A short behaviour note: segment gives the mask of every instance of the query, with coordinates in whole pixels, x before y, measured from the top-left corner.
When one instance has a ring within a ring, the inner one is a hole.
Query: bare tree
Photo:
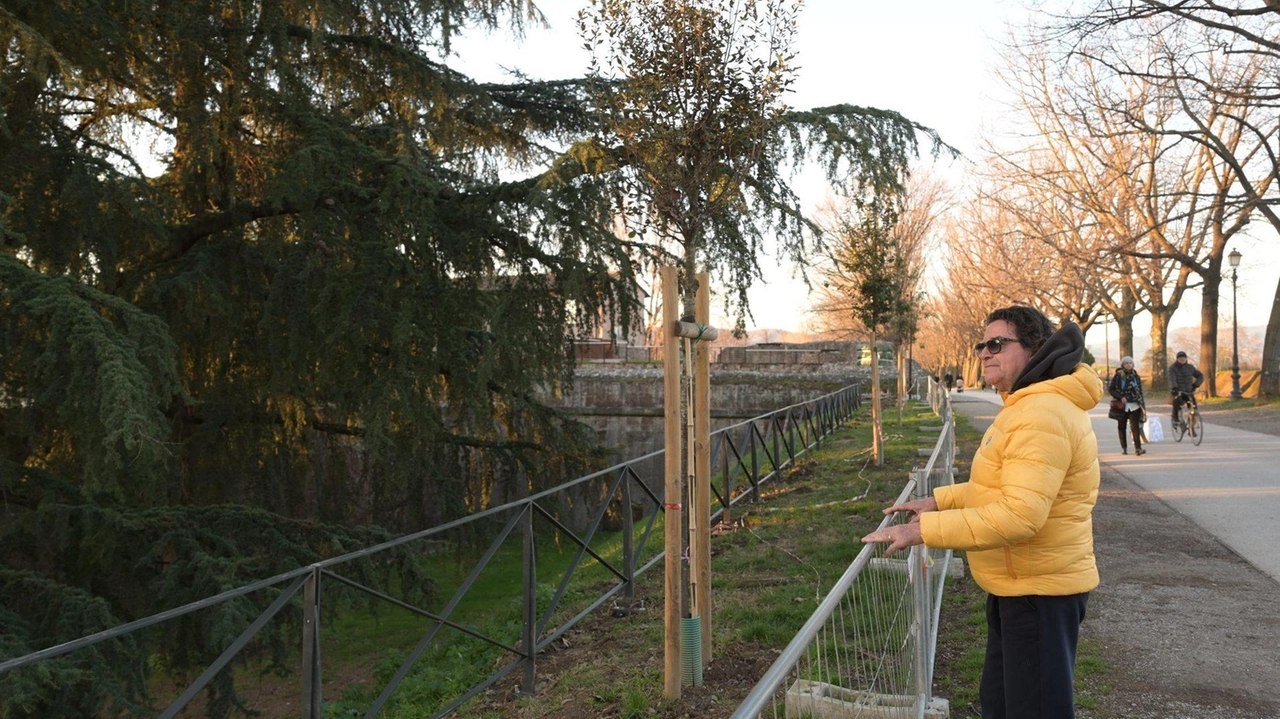
[[[1164,2],[1156,0],[1099,0],[1086,13],[1061,18],[1057,29],[1084,52],[1115,45],[1117,40],[1145,39],[1149,44],[1171,48],[1160,62],[1144,67],[1112,60],[1115,71],[1159,82],[1183,108],[1185,125],[1179,129],[1181,139],[1201,145],[1233,173],[1235,198],[1223,197],[1218,207],[1205,207],[1208,214],[1235,201],[1264,218],[1273,230],[1280,231],[1280,191],[1276,141],[1280,128],[1280,83],[1272,69],[1280,57],[1280,45],[1274,31],[1280,4],[1272,0],[1256,5],[1199,0]],[[1280,393],[1280,283],[1264,341],[1261,395],[1273,397]],[[1220,133],[1201,109],[1209,97],[1221,98],[1222,114],[1241,137],[1234,141]],[[1213,343],[1216,309],[1211,308],[1201,329],[1201,346]],[[1221,282],[1221,256],[1206,265],[1205,281],[1215,285]],[[1234,223],[1225,217],[1213,231],[1229,238]],[[1173,45],[1172,39],[1194,38],[1196,45]],[[1201,48],[1188,54],[1188,46]],[[1211,298],[1216,301],[1216,285]]]
[[[950,268],[945,279],[931,291],[924,307],[918,344],[922,364],[942,373],[951,371],[956,374],[962,387],[979,385],[982,374],[981,364],[973,350],[974,344],[983,336],[985,315],[992,309],[1006,303],[978,284],[970,283],[962,271]]]
[[[1227,243],[1249,223],[1256,206],[1254,194],[1268,191],[1274,179],[1274,169],[1267,166],[1267,155],[1280,127],[1267,119],[1254,100],[1264,73],[1260,55],[1236,52],[1205,35],[1202,27],[1174,27],[1159,33],[1149,32],[1119,39],[1116,44],[1075,48],[1071,58],[1097,68],[1102,78],[1080,97],[1096,111],[1084,114],[1093,132],[1130,137],[1136,129],[1138,146],[1154,146],[1160,154],[1150,160],[1172,165],[1169,186],[1176,194],[1167,198],[1155,193],[1155,200],[1182,212],[1171,217],[1171,226],[1153,230],[1149,250],[1120,247],[1120,251],[1172,259],[1199,277],[1203,300],[1201,306],[1200,361],[1212,367],[1216,362],[1219,291]],[[1253,191],[1243,189],[1253,174]]]
[[[999,154],[1007,172],[1031,188],[1043,216],[1043,195],[1059,198],[1054,205],[1068,205],[1085,213],[1076,227],[1093,227],[1109,240],[1083,242],[1071,224],[1063,222],[1055,247],[1081,261],[1115,273],[1124,283],[1120,292],[1106,292],[1098,306],[1121,310],[1117,316],[1126,317],[1129,298],[1152,316],[1153,383],[1162,383],[1168,322],[1190,286],[1204,287],[1206,311],[1205,354],[1211,358],[1215,353],[1217,288],[1226,241],[1246,223],[1253,204],[1241,200],[1238,172],[1202,144],[1189,141],[1185,127],[1189,122],[1238,150],[1241,146],[1242,111],[1229,105],[1232,96],[1222,93],[1197,96],[1195,104],[1176,89],[1175,74],[1140,71],[1187,60],[1199,45],[1184,38],[1147,36],[1111,45],[1072,46],[1055,64],[1048,59],[1053,46],[1042,35],[1011,50],[1008,83],[1016,90],[1034,137],[1030,149]],[[1256,70],[1206,62],[1203,74],[1223,78],[1256,75]],[[1266,143],[1254,143],[1254,155]]]

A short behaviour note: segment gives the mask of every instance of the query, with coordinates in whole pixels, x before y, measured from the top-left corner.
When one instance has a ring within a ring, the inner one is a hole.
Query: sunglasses
[[[1021,343],[1023,342],[1017,338],[997,337],[984,342],[979,342],[975,347],[975,352],[979,354],[985,349],[992,355],[999,354],[1005,344],[1014,342]]]

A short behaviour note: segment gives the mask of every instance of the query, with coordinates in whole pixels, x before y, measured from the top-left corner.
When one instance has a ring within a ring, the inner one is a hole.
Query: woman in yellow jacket
[[[911,521],[866,535],[863,542],[888,542],[887,554],[921,542],[930,547],[966,550],[974,579],[987,593],[988,641],[980,694],[984,719],[1053,719],[1074,717],[1072,685],[1079,626],[1085,615],[1088,594],[1099,582],[1093,549],[1091,516],[1099,487],[1097,441],[1087,414],[1103,396],[1103,384],[1092,369],[1080,362],[1084,347],[1083,334],[1072,322],[1055,332],[1051,323],[1036,309],[1015,306],[991,312],[979,351],[987,381],[1001,391],[1005,405],[983,437],[967,483],[937,488],[931,497],[888,508],[885,513],[910,512]]]

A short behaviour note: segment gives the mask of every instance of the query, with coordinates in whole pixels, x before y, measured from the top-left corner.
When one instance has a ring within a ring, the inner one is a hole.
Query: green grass
[[[943,615],[940,621],[938,643],[938,659],[935,663],[935,694],[949,698],[953,717],[978,716],[979,697],[978,690],[985,658],[986,625],[985,610],[986,595],[969,577],[959,581],[949,580],[944,591]],[[963,553],[956,553],[957,557],[963,558]]]
[[[1074,685],[1077,704],[1082,708],[1092,710],[1097,709],[1101,698],[1110,694],[1113,686],[1107,679],[1111,672],[1111,666],[1103,655],[1101,647],[1093,640],[1082,640],[1078,648],[1075,681]]]

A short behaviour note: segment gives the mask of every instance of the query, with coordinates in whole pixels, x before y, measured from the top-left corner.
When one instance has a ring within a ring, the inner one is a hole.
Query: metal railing
[[[382,606],[420,621],[418,642],[406,648],[395,670],[378,691],[342,713],[373,718],[392,704],[393,697],[434,648],[445,662],[455,662],[464,641],[498,654],[485,657],[472,676],[480,677],[413,716],[444,716],[519,669],[519,686],[527,693],[535,688],[537,656],[585,617],[621,595],[614,608],[622,614],[635,608],[634,578],[663,559],[663,552],[648,541],[663,514],[662,450],[571,481],[554,488],[417,533],[306,566],[102,632],[1,662],[0,681],[8,672],[39,671],[39,662],[59,661],[80,650],[188,618],[195,613],[253,596],[257,615],[194,680],[157,712],[162,719],[177,716],[218,679],[224,700],[237,660],[264,654],[262,647],[248,650],[263,629],[274,622],[301,628],[301,646],[286,659],[297,667],[296,690],[304,718],[322,717],[323,648],[343,642],[335,617],[350,625],[357,604]],[[717,469],[713,523],[740,500],[758,501],[760,487],[790,466],[849,418],[860,404],[859,388],[852,386],[811,401],[796,404],[712,433],[712,467]],[[415,604],[394,580],[379,588],[351,578],[358,563],[387,551],[413,549],[425,564],[439,560],[441,541],[460,532],[486,536],[490,543],[464,577],[438,575],[437,587],[452,591],[448,598]],[[509,600],[468,601],[486,571],[504,571],[503,560],[520,567],[520,593]],[[507,607],[508,614],[486,615],[480,607]],[[622,526],[606,531],[606,517]],[[159,707],[153,695],[145,703]]]
[[[732,719],[827,717],[854,719],[922,719],[930,706],[933,669],[942,591],[952,552],[930,550],[922,544],[912,548],[905,560],[883,557],[883,545],[865,545],[794,638],[733,714]],[[914,470],[896,502],[927,496],[937,484],[952,483],[955,452],[954,420],[946,393],[929,381],[929,401],[943,423],[928,463]],[[880,529],[901,519],[896,516],[883,519]]]

